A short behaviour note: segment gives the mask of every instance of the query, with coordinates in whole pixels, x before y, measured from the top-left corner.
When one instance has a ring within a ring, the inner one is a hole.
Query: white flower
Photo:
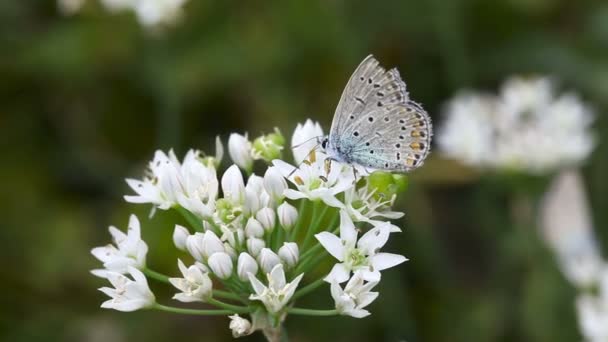
[[[284,242],[283,246],[279,248],[278,255],[283,263],[289,268],[294,267],[297,263],[299,259],[299,250],[298,245],[294,242]]]
[[[299,164],[308,157],[309,154],[314,148],[319,147],[319,142],[324,136],[322,128],[318,122],[314,122],[309,119],[302,126],[299,122],[292,136],[291,144],[294,158],[296,164]]]
[[[114,309],[119,311],[128,312],[134,311],[154,305],[155,301],[155,297],[149,288],[146,278],[142,272],[133,267],[128,267],[128,273],[132,276],[133,280],[119,273],[113,272],[107,272],[107,278],[114,288],[103,287],[98,290],[112,298],[101,304],[102,308]]]
[[[363,309],[374,301],[378,296],[378,292],[370,292],[371,289],[379,283],[377,282],[370,282],[364,283],[364,279],[357,271],[342,290],[342,288],[337,281],[331,281],[331,294],[335,302],[336,308],[340,314],[350,316],[357,318],[362,318],[371,314],[366,310]]]
[[[303,163],[297,168],[281,160],[274,160],[273,163],[285,178],[295,185],[297,190],[291,189],[286,189],[284,193],[285,197],[294,200],[305,198],[314,201],[321,200],[329,206],[341,208],[343,205],[336,197],[336,195],[354,186],[354,173],[351,167],[332,161],[330,170],[326,170],[325,163],[318,159],[308,163]]]
[[[245,233],[246,237],[250,238],[252,237],[261,238],[263,237],[265,232],[263,227],[259,221],[252,217],[250,217],[247,222],[245,228]]]
[[[143,180],[127,179],[128,184],[137,194],[136,196],[124,195],[125,201],[133,203],[151,203],[160,209],[166,210],[176,205],[180,205],[190,211],[202,217],[209,217],[215,208],[215,202],[218,191],[218,183],[215,169],[211,166],[206,165],[200,160],[198,151],[189,150],[184,159],[184,163],[180,164],[172,150],[167,155],[161,151],[156,151],[155,156],[149,166],[150,175]]]
[[[506,81],[499,96],[468,94],[461,94],[451,101],[447,108],[447,117],[438,134],[438,143],[441,150],[449,157],[461,160],[468,165],[503,170],[512,170],[537,174],[544,174],[560,168],[581,164],[590,154],[594,146],[594,138],[589,127],[593,120],[593,113],[573,94],[556,94],[552,82],[546,78],[513,78]]]
[[[283,202],[277,209],[277,214],[280,225],[286,230],[288,231],[294,226],[298,219],[298,213],[296,208],[287,202]]]
[[[60,12],[65,15],[72,15],[80,11],[80,10],[83,6],[85,2],[85,0],[58,0],[57,5]]]
[[[234,133],[229,136],[228,147],[229,152],[230,156],[234,163],[249,173],[251,171],[253,164],[252,146],[246,135],[242,135]]]
[[[385,223],[385,221],[381,221],[381,219],[400,219],[405,213],[392,211],[390,207],[391,207],[396,197],[382,201],[375,199],[374,195],[374,191],[370,191],[367,185],[357,189],[354,187],[345,191],[345,195],[344,208],[354,222],[366,222],[371,223],[374,225]],[[391,232],[400,232],[401,230],[396,226],[391,224]]]
[[[182,261],[178,259],[178,266],[184,278],[169,278],[170,283],[182,292],[174,295],[173,298],[181,302],[206,302],[212,295],[212,282],[207,272],[206,267],[198,262],[187,268]]]
[[[246,242],[247,249],[250,254],[255,257],[257,257],[265,246],[265,244],[264,240],[257,238],[248,238]]]
[[[182,16],[182,7],[186,0],[137,0],[134,10],[140,23],[141,24],[146,27],[154,27],[165,24],[172,24]]]
[[[255,275],[258,271],[258,265],[255,260],[250,254],[244,252],[239,255],[237,265],[237,273],[240,280],[244,281],[248,281],[248,274],[250,273]]]
[[[245,188],[245,206],[244,210],[245,214],[249,216],[254,214],[258,211],[263,207],[270,206],[270,195],[266,191],[264,187],[264,179],[254,174],[253,174],[247,179],[247,184]]]
[[[107,271],[117,272],[122,274],[127,273],[128,268],[132,266],[136,268],[141,269],[145,267],[148,248],[145,242],[141,240],[140,227],[140,223],[135,215],[130,215],[127,234],[124,233],[113,226],[108,227],[115,245],[110,245],[103,247],[93,248],[91,252],[94,256],[102,262],[106,270],[95,270],[91,272],[97,276],[104,277]]]
[[[580,329],[582,334],[585,338],[585,341],[599,342],[608,340],[608,269],[605,265],[598,277],[597,290],[597,294],[581,294],[577,299],[576,305]]]
[[[187,239],[190,235],[188,229],[180,225],[176,224],[174,229],[173,238],[174,245],[180,250],[185,251],[187,250]]]
[[[259,221],[265,231],[271,232],[274,228],[276,220],[275,213],[271,208],[267,207],[261,209],[257,212],[256,217],[257,221]]]
[[[568,170],[561,173],[556,177],[544,197],[541,208],[540,217],[540,225],[542,229],[542,236],[555,253],[562,271],[569,280],[576,286],[585,288],[593,284],[601,273],[603,262],[597,241],[593,231],[591,215],[582,177],[577,171]]]
[[[269,248],[263,248],[260,252],[258,256],[258,261],[264,273],[269,273],[276,265],[281,263],[281,260],[278,255]]]
[[[388,240],[391,228],[389,224],[380,224],[370,230],[366,233],[357,241],[357,232],[351,219],[345,211],[341,209],[340,214],[340,237],[327,232],[321,232],[315,236],[325,249],[340,262],[333,267],[330,273],[325,279],[328,282],[335,281],[341,283],[349,279],[351,272],[360,272],[364,280],[369,281],[380,281],[380,271],[397,265],[407,260],[404,256],[388,253],[379,253],[377,252]]]
[[[233,269],[233,262],[229,254],[222,252],[218,252],[213,254],[209,257],[208,262],[209,267],[216,276],[221,279],[226,279],[230,277],[232,273]]]
[[[248,297],[252,300],[257,300],[261,301],[270,313],[278,313],[289,302],[304,274],[299,275],[289,283],[286,283],[285,275],[282,264],[278,264],[266,275],[268,282],[268,286],[265,285],[256,278],[253,274],[249,273],[249,279],[255,293]]]
[[[219,252],[225,252],[224,245],[214,232],[209,230],[204,233],[198,232],[194,234],[189,236],[186,240],[186,246],[188,251],[192,256],[195,259],[200,262],[207,260],[212,254]]]
[[[228,317],[231,319],[229,324],[229,328],[231,329],[233,337],[236,338],[248,335],[252,333],[252,326],[250,322],[246,319],[242,318],[237,314]]]

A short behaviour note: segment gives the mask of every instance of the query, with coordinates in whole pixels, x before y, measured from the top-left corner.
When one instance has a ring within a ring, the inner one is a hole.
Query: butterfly
[[[364,168],[400,172],[407,172],[421,166],[429,153],[432,133],[432,125],[430,117],[420,105],[410,100],[405,84],[396,68],[386,71],[373,56],[369,55],[360,64],[350,78],[343,92],[335,112],[329,135],[322,140],[321,145],[327,155],[328,159]]]

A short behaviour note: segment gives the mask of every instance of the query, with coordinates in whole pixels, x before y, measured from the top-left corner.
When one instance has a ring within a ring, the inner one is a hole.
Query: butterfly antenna
[[[320,144],[319,139],[321,139],[324,137],[322,136],[315,136],[313,137],[295,145],[292,145],[291,148],[298,148],[314,139],[316,139],[318,144]]]
[[[299,169],[303,163],[305,163],[313,154],[319,148],[320,144],[321,143],[317,143],[310,151],[307,155],[305,159],[300,162],[297,167],[296,167],[288,174],[288,178],[292,176],[295,171],[299,170]],[[306,141],[310,141],[312,139],[310,139]]]

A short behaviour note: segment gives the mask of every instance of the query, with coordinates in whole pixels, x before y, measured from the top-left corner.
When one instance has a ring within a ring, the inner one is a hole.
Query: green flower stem
[[[325,258],[327,254],[325,250],[324,250],[320,253],[316,253],[316,255],[310,254],[309,255],[306,259],[302,259],[294,271],[294,274],[298,274],[303,272],[305,273],[312,269],[311,265],[316,265],[321,259]],[[322,247],[320,244],[317,246],[321,247],[320,250]]]
[[[314,221],[307,229],[305,238],[302,244],[302,249],[305,250],[307,249],[311,239],[316,232],[324,217],[329,207],[321,201],[314,202],[313,213],[313,217]],[[319,212],[319,206],[324,206],[320,214]]]
[[[190,226],[197,231],[202,232],[204,231],[202,220],[201,220],[189,211],[186,209],[180,206],[175,206],[174,209],[181,214],[183,218],[187,221]]]
[[[297,239],[298,233],[299,232],[307,219],[307,212],[310,211],[310,201],[306,199],[300,199],[300,201],[298,211],[298,220],[295,227],[293,229],[290,236],[290,241],[294,241]]]
[[[236,313],[248,313],[250,312],[249,308],[242,306],[238,306],[226,303],[223,302],[213,298],[208,298],[208,303],[227,310],[230,310]]]
[[[231,292],[227,291],[219,290],[215,290],[214,288],[213,292],[213,296],[221,298],[234,300],[243,301],[243,299],[237,295]]]
[[[191,309],[172,307],[159,304],[156,304],[150,308],[154,309],[169,312],[181,314],[198,315],[230,315],[236,313],[230,310],[217,310],[213,309],[207,310]]]
[[[294,296],[292,297],[294,300],[307,294],[313,291],[325,283],[326,283],[323,278],[320,278],[295,292]]]
[[[158,272],[152,270],[148,268],[145,268],[141,270],[145,275],[152,279],[165,283],[170,284],[169,279],[169,277],[165,275]]]
[[[297,308],[293,307],[287,309],[287,312],[291,314],[299,315],[318,316],[328,316],[339,315],[338,311],[334,309],[330,310],[321,310],[311,309]]]

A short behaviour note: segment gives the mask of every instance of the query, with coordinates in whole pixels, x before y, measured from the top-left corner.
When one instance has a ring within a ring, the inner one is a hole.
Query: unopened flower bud
[[[281,157],[281,152],[284,148],[285,140],[279,130],[275,128],[275,132],[270,134],[259,137],[253,141],[253,155],[258,159],[262,159],[268,162]]]
[[[239,255],[238,259],[237,268],[237,272],[239,279],[243,281],[248,282],[248,273],[256,274],[258,270],[258,265],[254,258],[249,254],[244,252]]]
[[[221,279],[226,279],[230,277],[232,273],[233,269],[233,263],[231,257],[227,253],[223,252],[218,252],[213,254],[209,257],[208,262],[209,267],[215,275]]]
[[[224,246],[221,240],[217,236],[216,234],[211,231],[206,231],[201,241],[202,245],[201,250],[203,257],[208,258],[213,254],[219,252],[225,252]]]
[[[236,314],[228,317],[232,320],[229,322],[229,328],[231,329],[233,337],[236,338],[248,335],[252,333],[251,329],[252,327],[251,323],[246,319],[240,317]]]
[[[240,167],[248,172],[251,171],[253,163],[252,151],[252,147],[246,135],[242,135],[234,133],[229,136],[228,146],[229,154],[234,163]]]
[[[186,242],[186,248],[191,256],[196,260],[202,262],[205,258],[203,255],[202,248],[203,244],[202,241],[204,237],[203,233],[198,232],[194,234],[187,237]]]
[[[275,215],[274,211],[270,208],[266,207],[259,210],[256,215],[256,219],[259,221],[262,226],[266,231],[270,232],[273,230],[275,223]]]
[[[176,225],[173,234],[173,241],[175,246],[180,250],[185,251],[187,250],[186,241],[187,239],[190,235],[189,231],[184,227],[180,225]]]
[[[407,176],[403,175],[394,174],[382,171],[373,171],[367,179],[370,190],[374,190],[374,196],[377,200],[386,201],[390,200],[399,193],[407,190],[408,184],[408,180]]]
[[[280,258],[286,266],[290,268],[295,266],[299,259],[299,249],[297,244],[293,242],[285,242],[281,248],[279,249],[278,254]]]
[[[264,235],[264,229],[260,222],[255,219],[255,218],[252,217],[248,219],[245,229],[245,233],[246,237],[251,238],[251,237],[262,238]]]
[[[264,176],[264,187],[266,191],[270,196],[275,203],[278,203],[282,201],[284,197],[283,193],[288,187],[287,183],[285,179],[276,167],[272,166],[267,169]]]
[[[290,204],[284,201],[277,209],[277,214],[279,222],[284,229],[288,231],[294,226],[297,221],[298,217],[298,213],[296,208]]]
[[[253,256],[256,257],[260,254],[261,250],[265,247],[265,243],[264,240],[257,238],[249,238],[246,243],[248,252]]]
[[[270,249],[268,248],[263,248],[260,253],[258,257],[258,261],[264,273],[270,273],[270,272],[274,266],[281,263],[279,256]]]

